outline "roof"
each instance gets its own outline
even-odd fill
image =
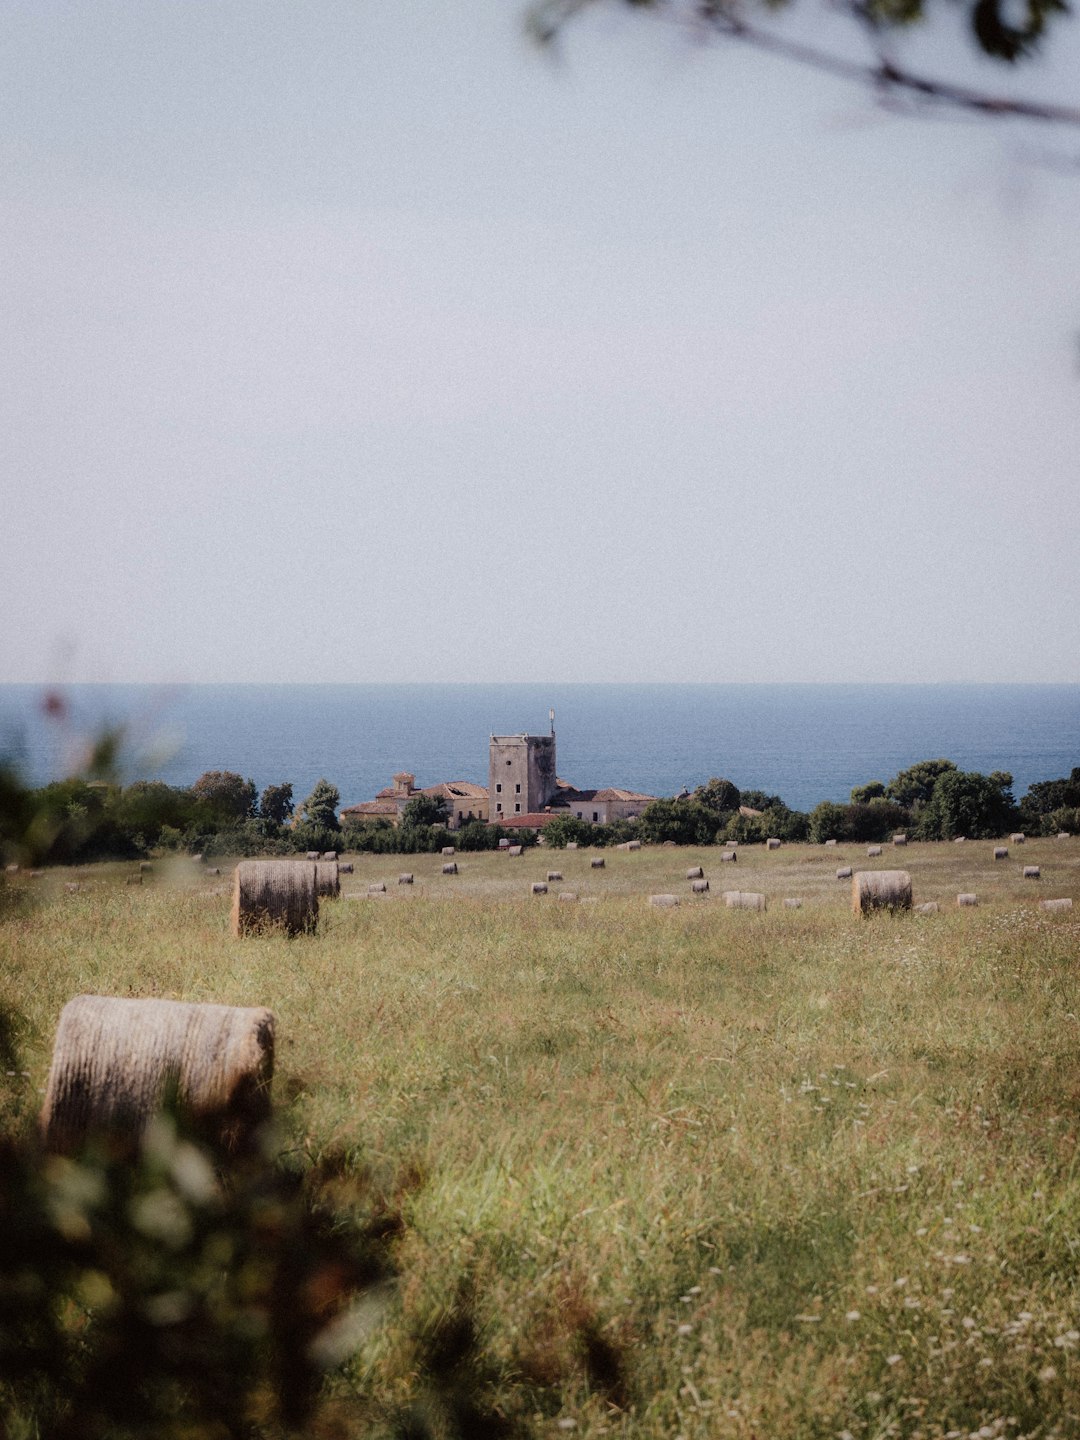
[[[609,787],[594,793],[597,800],[609,801],[613,800],[651,803],[657,797],[623,789]]]
[[[469,781],[442,782],[424,789],[422,793],[426,795],[440,795],[451,798],[474,799],[485,799],[489,796],[487,787]]]
[[[371,801],[363,802],[344,808],[340,811],[340,815],[345,816],[353,815],[368,816],[397,816],[397,805],[391,800],[378,798]]]
[[[748,818],[759,817],[765,812],[748,806],[740,805],[738,813],[741,817]]]

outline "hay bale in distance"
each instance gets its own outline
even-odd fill
[[[1047,899],[1039,901],[1039,909],[1053,913],[1063,913],[1071,911],[1073,907],[1073,902],[1072,898],[1066,897],[1061,898]]]
[[[398,875],[398,885],[412,885],[414,882],[414,877],[412,872],[404,872]]]
[[[953,837],[953,843],[957,844],[966,842],[966,836],[961,835]]]
[[[548,885],[544,882],[533,882],[531,886],[531,893],[534,895],[546,895],[548,892]]]
[[[852,877],[852,908],[854,913],[862,915],[885,909],[892,911],[911,909],[912,900],[912,885],[910,873],[900,870],[857,871]]]
[[[143,874],[153,873],[153,866],[151,862],[147,861],[141,861],[139,864],[139,872]]]
[[[869,846],[866,853],[868,858],[876,858],[881,856],[883,852],[882,846],[878,845],[873,846]]]
[[[316,881],[317,892],[320,898],[338,898],[340,894],[339,866],[337,862],[320,861],[315,863]]]
[[[766,840],[766,846],[767,850],[773,850],[781,848],[781,841],[779,837],[768,837]]]
[[[458,867],[456,861],[452,861],[441,866],[441,873],[444,875],[458,875]]]
[[[269,1113],[274,1054],[274,1018],[269,1009],[186,1003],[160,999],[134,999],[81,995],[68,1002],[59,1019],[41,1119],[44,1146],[52,1152],[73,1153],[88,1134],[102,1131],[136,1142],[147,1122],[174,1090],[179,1109],[210,1139],[230,1150],[241,1148]]]
[[[565,847],[568,851],[571,850],[578,850],[578,842],[574,841],[568,841]]]
[[[801,898],[793,897],[788,897],[783,900],[783,908],[794,910],[802,909],[803,902]]]
[[[914,907],[915,913],[926,915],[937,914],[939,910],[938,902],[934,901],[930,901],[921,903]]]
[[[322,853],[318,858],[325,862],[337,861],[338,857],[338,852],[335,850],[330,850]]]
[[[737,863],[738,855],[736,850],[725,850],[721,852],[720,859],[721,863]]]
[[[368,885],[367,892],[370,897],[378,894],[382,894],[386,892],[386,886],[385,882],[373,882]]]
[[[898,832],[892,836],[892,843],[894,846],[901,847],[906,846],[908,842],[908,837],[906,833]]]
[[[837,841],[835,838],[831,838],[824,841],[825,846],[830,847],[834,847],[837,845]]]
[[[976,894],[972,893],[962,893],[957,895],[956,900],[957,906],[962,908],[969,907],[974,907],[978,905],[978,898]]]
[[[316,851],[305,852],[305,859],[314,862],[320,860],[320,852]]]
[[[650,895],[649,900],[650,905],[660,908],[672,908],[678,906],[679,902],[678,897],[673,894],[667,893]]]
[[[727,891],[722,893],[726,908],[739,908],[763,911],[767,908],[766,896],[762,893],[734,891]]]
[[[686,872],[686,880],[693,880],[703,878],[704,873],[703,869],[700,865],[688,868]]]
[[[593,857],[590,862],[591,869],[600,869],[605,868],[605,861],[604,857]]]
[[[520,845],[511,845],[508,849],[508,855],[512,857],[519,857],[523,855],[524,851],[524,847]]]
[[[338,867],[339,875],[352,874],[354,873],[354,866],[352,862],[339,862]]]
[[[703,894],[709,892],[709,881],[704,878],[698,878],[691,881],[691,889],[693,894]]]
[[[442,847],[441,852],[442,856],[453,856],[455,853],[455,847],[452,845]]]
[[[1009,853],[1008,847],[1002,846],[998,846],[993,848],[993,857],[995,861],[1007,860]]]
[[[558,893],[558,900],[562,902],[576,902],[578,898],[577,892],[567,891],[563,891]]]
[[[547,881],[550,883],[563,880],[563,876],[562,872],[554,871],[549,871],[547,874]]]
[[[637,839],[634,839],[626,842],[626,849],[629,851],[639,851],[641,848],[641,841]]]
[[[1024,844],[1026,837],[1024,832],[1017,832],[1010,834],[1009,839],[1011,844],[1020,845]]]
[[[125,884],[128,886],[141,886],[143,882],[143,877],[141,873],[132,873],[125,877]]]
[[[849,879],[852,877],[852,867],[850,866],[838,867],[835,873],[838,880]]]
[[[1037,865],[1029,865],[1022,868],[1022,878],[1027,879],[1033,879],[1038,880],[1040,877],[1040,867]]]
[[[304,861],[280,860],[244,860],[237,865],[234,878],[234,894],[232,912],[232,934],[239,937],[268,926],[279,926],[290,936],[313,930],[317,921],[319,904],[315,865]]]
[[[1056,836],[1057,841],[1066,840],[1071,838],[1070,832],[1064,831],[1059,831]]]

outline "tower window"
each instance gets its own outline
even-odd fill
[[[502,789],[501,783],[496,783],[496,789],[497,793],[501,793]]]
[[[515,812],[520,813],[521,808],[520,803],[515,803]]]
[[[515,786],[515,793],[520,794],[521,792],[521,786],[518,782]]]

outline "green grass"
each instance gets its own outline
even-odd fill
[[[867,863],[864,846],[747,848],[733,867],[710,850],[607,851],[604,871],[590,870],[590,851],[458,855],[459,875],[441,876],[441,856],[360,857],[310,939],[230,939],[227,884],[183,863],[126,887],[126,867],[104,866],[16,882],[0,927],[0,1000],[16,1010],[24,1075],[8,1076],[5,1115],[29,1118],[40,1102],[59,1008],[81,991],[270,1005],[279,1021],[275,1087],[292,1149],[315,1157],[339,1148],[406,1207],[394,1314],[354,1361],[340,1388],[376,1434],[379,1408],[417,1388],[408,1341],[466,1288],[475,1296],[494,1396],[530,1433],[579,1435],[784,1437],[998,1435],[1080,1435],[1080,1182],[1076,1167],[1080,1075],[1080,842],[1032,841],[995,864],[990,843],[909,846]],[[938,899],[940,915],[856,918],[836,866],[874,864],[909,869],[917,900]],[[724,888],[765,891],[766,914],[725,910]],[[714,891],[692,899],[685,869],[700,862]],[[1041,914],[1038,898],[1070,895],[1074,916]],[[564,873],[546,898],[528,894],[550,868]],[[651,909],[648,894],[676,891],[679,909]],[[958,891],[978,892],[978,909],[957,911]],[[1040,882],[1021,880],[1022,863],[1041,865]],[[386,880],[386,896],[366,898],[373,881]]]

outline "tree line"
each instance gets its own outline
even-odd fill
[[[429,795],[414,796],[406,805],[399,824],[339,819],[340,790],[324,778],[296,805],[291,782],[270,785],[259,794],[253,781],[230,771],[208,771],[187,788],[146,780],[124,785],[101,779],[71,778],[34,789],[21,786],[11,770],[0,771],[0,850],[6,863],[67,864],[171,852],[225,855],[287,854],[336,849],[382,853],[432,853],[451,843],[459,850],[495,849],[502,838],[529,845],[538,835],[474,821],[450,832],[444,801]],[[691,845],[764,843],[769,836],[788,841],[878,842],[904,830],[914,839],[992,838],[1020,828],[1030,836],[1080,831],[1080,766],[1067,777],[1033,783],[1019,803],[1013,798],[1011,774],[968,772],[944,758],[920,761],[887,781],[873,780],[852,789],[848,803],[823,801],[808,813],[792,809],[779,797],[717,777],[680,796],[652,801],[639,818],[598,825],[561,815],[544,827],[545,842],[551,845],[611,846],[630,839]]]

